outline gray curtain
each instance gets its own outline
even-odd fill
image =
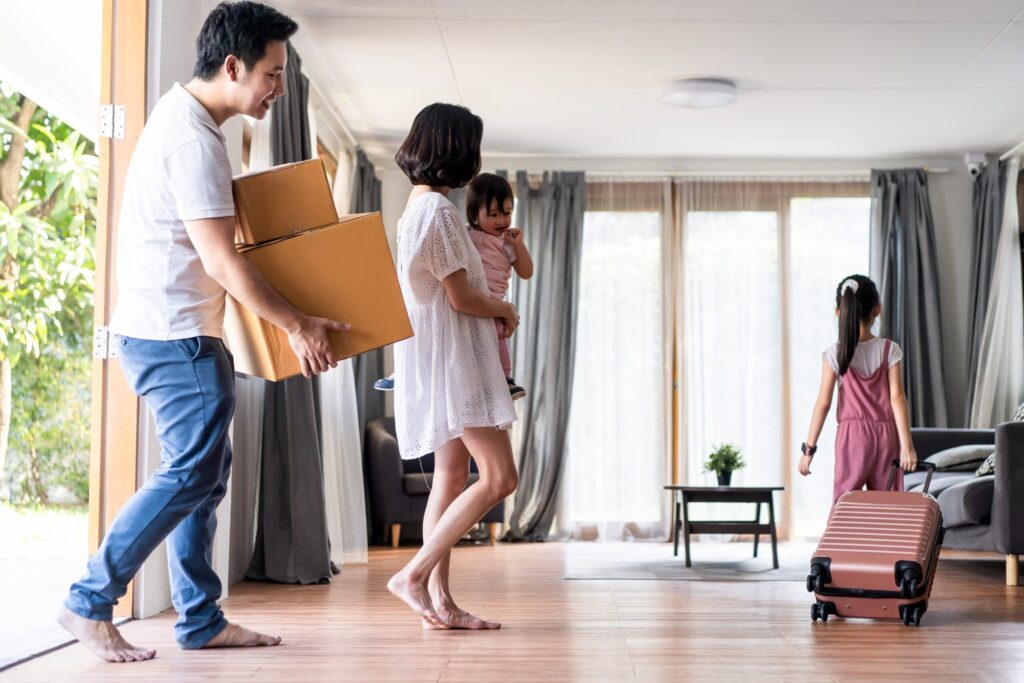
[[[246,577],[252,579],[304,584],[327,583],[338,568],[331,564],[328,536],[316,382],[300,376],[277,382],[265,382],[260,488],[255,549]],[[288,43],[288,61],[285,74],[286,97],[275,105],[271,128],[272,163],[276,165],[311,159],[312,154],[308,116],[308,80],[301,72],[301,59]]]
[[[883,308],[883,333],[898,343],[904,351],[903,380],[909,403],[911,425],[917,427],[947,427],[948,421],[943,365],[941,316],[939,307],[940,295],[933,222],[929,198],[927,173],[922,169],[902,169],[898,170],[871,171],[872,197],[871,231],[873,276],[879,284]]]
[[[998,161],[986,165],[979,176],[974,180],[973,193],[973,252],[970,291],[968,303],[968,354],[969,370],[964,424],[969,425],[976,387],[976,379],[984,325],[999,236],[1002,226],[1006,185],[1006,163]]]
[[[373,389],[373,383],[384,375],[384,349],[377,349],[357,356],[353,360],[353,371],[355,381],[360,440],[362,444],[366,422],[385,415],[385,406],[384,393]],[[380,212],[382,207],[381,194],[381,181],[375,176],[375,167],[362,150],[357,150],[351,186],[349,213]]]
[[[271,149],[272,163],[276,165],[312,159],[313,155],[310,125],[308,118],[309,84],[308,78],[301,72],[301,58],[289,42],[287,46],[288,59],[284,76],[286,96],[275,104],[271,121]]]
[[[574,368],[579,277],[586,190],[584,173],[545,173],[538,187],[531,187],[526,172],[519,172],[516,177],[517,195],[517,220],[535,263],[535,277],[526,281],[513,279],[511,298],[519,310],[521,326],[511,340],[515,379],[528,390],[528,396],[517,402],[521,439],[519,451],[519,485],[505,541],[539,541],[547,538],[556,510],[557,498],[565,461],[565,450]]]

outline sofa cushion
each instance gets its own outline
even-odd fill
[[[933,496],[937,497],[942,491],[951,486],[973,477],[973,473],[969,472],[945,472],[934,472],[929,489],[929,493]],[[904,486],[906,491],[921,491],[927,474],[922,470],[904,474]]]
[[[403,474],[402,480],[404,492],[408,495],[429,495],[432,484],[433,472],[416,472]],[[470,473],[467,486],[477,481],[479,477],[479,473]]]
[[[974,471],[995,450],[994,445],[980,444],[969,444],[946,449],[933,454],[927,458],[927,461],[933,463],[938,471]]]
[[[992,453],[978,468],[975,473],[976,478],[987,475],[993,475],[995,472],[995,453]]]
[[[994,476],[972,477],[951,486],[942,491],[937,498],[943,517],[943,525],[950,528],[963,526],[987,524],[990,518],[994,489]]]

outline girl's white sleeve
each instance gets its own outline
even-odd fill
[[[891,341],[888,360],[888,367],[892,367],[903,360],[903,353],[901,348],[895,341]]]

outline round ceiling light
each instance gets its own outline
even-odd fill
[[[736,85],[730,81],[718,79],[688,79],[673,82],[661,91],[661,101],[672,106],[691,108],[712,108],[726,106],[736,101],[737,95]]]

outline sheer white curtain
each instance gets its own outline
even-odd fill
[[[670,183],[666,181],[589,181],[583,238],[577,343],[566,469],[559,501],[558,534],[584,540],[624,540],[636,538],[664,538],[666,528],[667,499],[662,490],[668,475],[665,366],[672,364],[665,356],[662,263],[662,233],[670,219]]]
[[[971,426],[992,427],[1010,418],[1024,398],[1024,301],[1022,301],[1019,220],[1017,205],[1017,182],[1020,169],[1020,159],[1012,159],[1008,166],[1002,228],[1000,232],[981,342],[977,369],[975,397],[971,409]]]
[[[320,376],[320,396],[322,420],[322,440],[328,535],[331,547],[331,560],[337,564],[364,563],[368,562],[366,509],[362,461],[362,436],[359,429],[355,384],[352,358],[340,362],[337,367]],[[351,175],[350,160],[346,153],[339,157],[338,171],[334,181],[334,199],[340,213],[346,213],[349,203],[349,188]]]
[[[229,583],[243,580],[251,560],[255,538],[263,428],[264,380],[252,377],[236,376],[236,405],[231,434],[233,457],[231,480],[231,525],[229,557]],[[248,171],[253,172],[271,167],[270,129],[271,111],[263,120],[247,119],[251,126],[251,136]]]
[[[786,491],[777,498],[776,518],[782,534],[813,535],[828,514],[832,475],[830,455],[834,426],[821,437],[823,455],[816,460],[815,479],[796,481],[794,453],[805,434],[820,375],[821,353],[834,339],[834,285],[847,274],[868,271],[869,200],[867,182],[844,183],[724,179],[685,179],[676,182],[676,220],[681,230],[682,301],[677,333],[681,341],[680,444],[680,481],[695,485],[715,485],[714,474],[702,472],[703,462],[716,445],[733,442],[743,453],[747,467],[733,474],[732,485],[786,485]],[[742,512],[694,506],[694,516],[746,515]]]

